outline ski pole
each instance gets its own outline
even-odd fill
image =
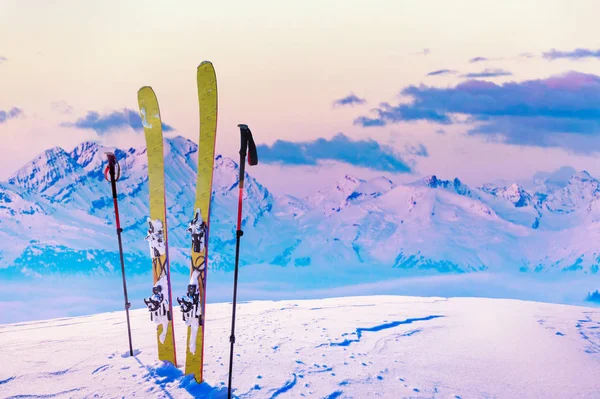
[[[248,154],[248,163],[252,166],[258,164],[258,158],[255,144],[250,130],[246,124],[239,124],[241,139],[241,148],[239,152],[240,156],[239,183],[239,192],[238,211],[236,237],[236,248],[235,261],[234,280],[233,301],[232,322],[230,340],[230,354],[229,371],[228,394],[228,399],[231,399],[232,366],[233,360],[233,351],[235,339],[235,328],[236,306],[237,294],[238,272],[239,261],[240,239],[243,234],[241,229],[242,215],[242,206],[245,168],[246,154]]]
[[[111,152],[106,152],[105,154],[108,159],[108,165],[105,170],[104,174],[106,179],[111,182],[113,199],[116,221],[116,228],[118,239],[123,284],[125,303],[125,307],[127,322],[129,343],[130,355],[133,356],[132,342],[131,333],[129,313],[130,304],[128,300],[127,289],[126,284],[124,262],[122,244],[121,234],[123,230],[120,226],[117,198],[116,182],[120,177],[120,167],[116,160],[116,156]],[[118,173],[116,172],[115,168],[118,168]]]

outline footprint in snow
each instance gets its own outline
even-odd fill
[[[0,380],[0,385],[5,384],[15,379],[17,377],[13,376],[3,380]]]
[[[137,355],[141,354],[141,350],[137,349],[133,350],[133,356],[139,356]],[[129,351],[126,352],[122,354],[121,355],[122,358],[127,358],[131,356]]]
[[[92,375],[98,373],[102,372],[106,370],[110,367],[108,364],[106,364],[97,368],[91,373]]]

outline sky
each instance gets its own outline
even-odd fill
[[[528,178],[539,171],[553,171],[565,165],[600,176],[600,51],[599,2],[546,0],[543,7],[535,0],[502,1],[472,0],[389,0],[311,0],[283,2],[275,0],[222,0],[218,2],[107,0],[103,2],[0,0],[0,180],[5,180],[36,155],[55,145],[69,150],[86,139],[124,148],[144,145],[137,104],[136,90],[148,84],[156,91],[167,136],[181,135],[196,142],[199,124],[195,71],[202,60],[209,60],[215,65],[219,94],[217,153],[237,158],[239,142],[238,122],[250,125],[258,145],[260,164],[249,171],[274,192],[304,195],[348,173],[363,178],[384,175],[399,183],[432,174],[448,179],[457,177],[471,184]]]

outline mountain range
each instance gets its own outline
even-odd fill
[[[396,184],[384,176],[366,180],[347,175],[306,198],[275,195],[250,175],[246,173],[243,228],[244,255],[241,265],[263,264],[285,267],[354,269],[359,268],[395,268],[416,273],[476,272],[485,270],[544,273],[562,271],[597,274],[600,261],[600,182],[586,172],[564,168],[552,174],[538,174],[527,187],[519,182],[502,185],[489,183],[478,187],[470,187],[458,179],[444,180],[432,175],[407,184]],[[0,272],[22,276],[53,274],[118,274],[120,268],[110,185],[103,177],[106,148],[94,142],[84,142],[69,151],[59,147],[48,149],[0,184]],[[197,155],[197,144],[180,136],[165,139],[165,170],[168,234],[172,268],[183,271],[187,269],[189,240],[185,230],[192,215]],[[147,228],[148,200],[147,160],[144,147],[114,150],[121,168],[121,177],[117,184],[125,255],[129,272],[148,271],[149,251],[145,236]],[[219,154],[215,159],[209,265],[211,269],[230,270],[233,265],[237,203],[238,163]]]

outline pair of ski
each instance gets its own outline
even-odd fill
[[[203,382],[203,362],[206,291],[206,281],[210,206],[211,202],[217,118],[217,94],[216,77],[213,64],[205,60],[197,67],[197,79],[200,121],[196,191],[194,206],[194,216],[187,229],[191,236],[190,277],[186,295],[177,299],[187,329],[185,374],[192,374],[198,383]],[[150,248],[154,285],[152,289],[153,295],[144,300],[157,327],[158,359],[177,365],[173,321],[172,293],[168,252],[162,123],[157,98],[151,87],[145,86],[138,91],[138,101],[142,123],[145,134],[148,163],[148,180],[150,199],[147,240]],[[237,283],[242,217],[242,205],[246,155],[249,165],[256,165],[258,161],[257,150],[250,130],[246,124],[239,124],[241,136],[238,216],[237,223],[233,305],[228,397],[231,397],[231,375],[232,371]],[[134,356],[129,317],[130,304],[128,300],[123,255],[116,186],[122,171],[113,152],[107,152],[108,164],[104,173],[107,181],[111,182],[122,272],[129,341],[130,355]]]
[[[197,67],[197,81],[200,121],[198,149],[197,178],[193,218],[187,229],[191,236],[190,278],[186,294],[181,298],[177,298],[183,319],[187,327],[185,374],[193,374],[198,383],[203,382],[204,318],[206,279],[208,252],[208,233],[212,186],[217,118],[217,91],[215,70],[211,62],[205,60]],[[173,312],[166,214],[166,205],[162,122],[157,99],[152,87],[144,86],[138,92],[138,103],[145,135],[148,164],[149,205],[148,232],[146,239],[149,243],[154,283],[151,296],[144,299],[152,320],[157,324],[158,359],[177,365],[175,340],[173,325]]]

